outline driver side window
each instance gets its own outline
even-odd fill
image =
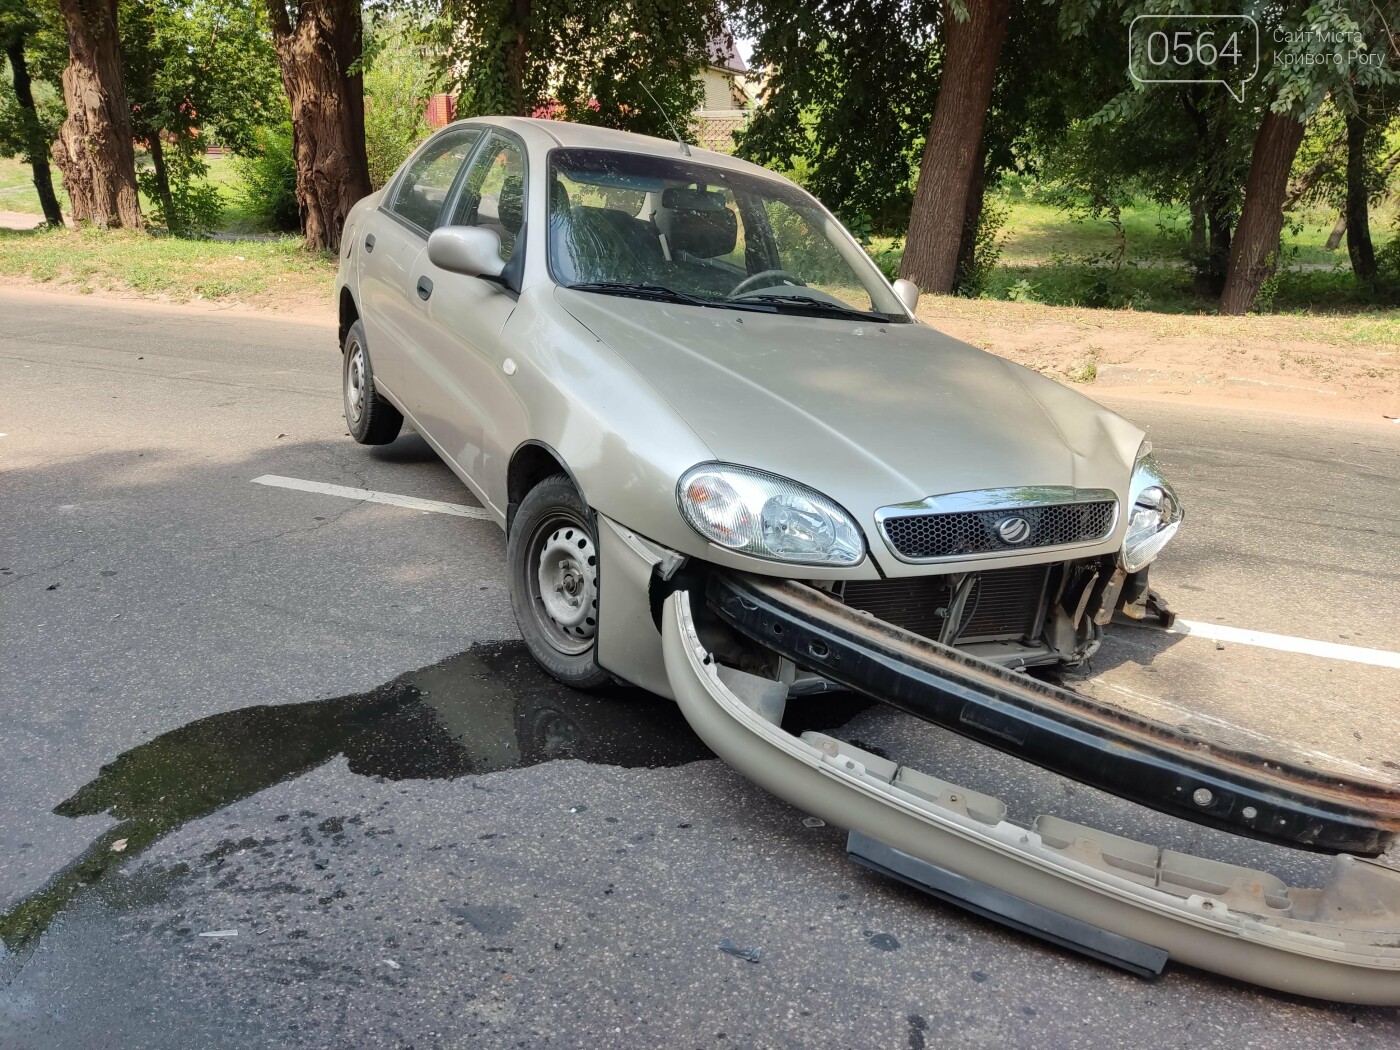
[[[433,140],[420,156],[413,161],[393,191],[393,197],[388,206],[390,211],[427,233],[437,228],[444,203],[456,176],[481,134],[480,129],[467,128],[448,132]]]
[[[513,141],[494,134],[478,155],[470,168],[453,209],[451,224],[482,227],[493,230],[501,239],[501,258],[508,261],[514,252],[517,238],[524,224],[525,208],[525,167],[521,148]]]

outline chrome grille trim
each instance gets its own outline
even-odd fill
[[[934,496],[920,501],[879,508],[874,516],[888,549],[902,562],[921,564],[1001,556],[1024,552],[1052,550],[1100,542],[1112,536],[1118,521],[1118,502],[1115,492],[1105,489],[1080,489],[1064,486],[1041,486],[970,491]],[[1008,517],[1022,517],[1031,530],[1027,539],[1018,543],[1005,542],[997,533],[997,524]]]

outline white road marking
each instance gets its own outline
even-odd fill
[[[1270,633],[1214,624],[1178,619],[1170,629],[1170,633],[1266,648],[1363,664],[1400,669],[1400,653],[1377,649]]]
[[[352,487],[317,482],[274,475],[264,475],[253,479],[252,483],[275,487],[315,493],[368,502],[373,502],[426,512],[438,513],[476,519],[491,520],[491,515],[484,508]]]

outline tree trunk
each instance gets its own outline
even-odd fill
[[[47,224],[54,226],[63,226],[63,218],[54,189],[48,159],[48,145],[35,106],[25,52],[24,36],[16,36],[5,49],[11,66],[13,86],[19,108],[23,128],[26,154],[32,170],[32,177]]]
[[[1369,284],[1374,281],[1377,269],[1369,225],[1369,205],[1366,166],[1365,141],[1368,125],[1360,114],[1352,114],[1346,119],[1347,137],[1346,195],[1345,211],[1348,249],[1354,276],[1358,282]]]
[[[1229,264],[1220,301],[1221,314],[1240,315],[1250,310],[1262,282],[1277,268],[1276,255],[1284,218],[1282,206],[1292,163],[1303,138],[1305,125],[1289,115],[1269,111],[1264,116],[1254,145],[1242,212],[1230,247]]]
[[[306,249],[338,251],[344,221],[352,205],[372,191],[365,145],[363,88],[360,61],[362,57],[362,15],[359,0],[304,0],[289,10],[286,0],[267,0],[282,81],[290,102],[297,181],[297,199]]]
[[[923,154],[900,275],[933,292],[947,293],[953,290],[968,201],[977,164],[986,113],[991,97],[999,55],[1007,33],[1010,0],[968,0],[968,20],[959,23],[947,3],[943,20],[945,45],[939,97]]]
[[[1228,198],[1222,193],[1217,193],[1207,202],[1207,221],[1208,245],[1204,271],[1205,284],[1211,295],[1219,296],[1224,289],[1231,251],[1234,216],[1228,204]]]
[[[986,181],[986,144],[980,143],[966,201],[962,231],[957,260],[958,291],[963,292],[969,291],[961,286],[964,278],[971,273],[976,261],[977,235],[985,201]]]
[[[61,76],[68,116],[53,147],[53,158],[61,171],[75,222],[91,222],[100,227],[139,227],[141,223],[137,191],[130,113],[125,94],[117,28],[117,0],[59,0],[69,42],[69,63]]]
[[[170,188],[168,173],[163,151],[162,131],[157,128],[146,140],[151,159],[158,197],[160,198],[167,230],[172,233],[176,233],[180,222],[176,212]]]
[[[506,59],[506,70],[507,86],[513,115],[528,117],[533,115],[535,100],[526,98],[525,83],[525,73],[529,52],[529,23],[531,12],[531,0],[514,0],[512,7],[513,38],[508,47]]]
[[[1201,195],[1193,195],[1189,201],[1190,227],[1189,256],[1195,261],[1204,258],[1207,251],[1208,223],[1205,200]]]
[[[1344,208],[1335,223],[1324,245],[1326,251],[1334,251],[1339,247],[1347,228],[1347,214]]]

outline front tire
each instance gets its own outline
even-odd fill
[[[360,444],[381,445],[393,442],[400,431],[403,421],[402,415],[377,389],[366,343],[363,325],[358,319],[348,330],[343,347],[343,371],[342,382],[344,414],[351,436]]]
[[[598,619],[598,551],[589,509],[567,476],[560,474],[543,480],[524,497],[513,519],[506,549],[512,606],[521,634],[535,660],[556,679],[577,689],[594,690],[611,684],[612,678],[596,661],[596,639]]]

